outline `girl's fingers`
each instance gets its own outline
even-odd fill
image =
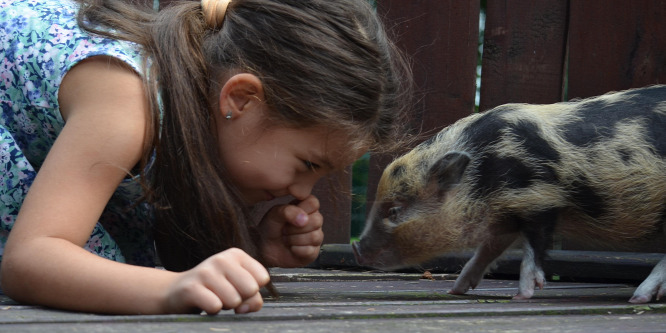
[[[239,306],[234,309],[235,313],[240,314],[259,311],[262,308],[263,304],[263,299],[260,294],[256,294],[256,295],[246,300]]]
[[[217,278],[214,283],[208,282],[205,286],[210,290],[218,297],[221,302],[222,308],[226,310],[236,308],[242,303],[244,299],[250,297],[243,297],[241,293],[238,291],[238,287],[231,282],[226,279],[222,278]]]
[[[306,259],[309,261],[315,258],[319,255],[320,247],[321,246],[317,246],[311,245],[309,246],[291,246],[290,249],[292,253],[295,257]]]
[[[284,233],[289,234],[307,233],[319,229],[323,226],[323,217],[320,212],[316,211],[306,216],[303,210],[296,206],[287,206],[285,209],[285,218],[290,222],[285,225]]]
[[[234,308],[236,307],[245,300],[250,298],[259,293],[261,287],[254,277],[249,272],[245,270],[239,269],[225,272],[226,279],[234,289],[232,292],[236,293],[239,297],[237,302],[230,304],[230,308]]]
[[[222,310],[223,306],[222,300],[220,298],[216,293],[202,284],[194,284],[184,290],[185,294],[180,304],[174,305],[174,310],[170,312],[180,313],[184,313],[188,312],[197,313],[204,311],[208,314],[215,314]]]
[[[302,201],[292,203],[296,206],[304,210],[306,214],[311,214],[319,210],[320,206],[320,202],[319,202],[318,198],[313,195],[310,195],[309,197]]]
[[[219,302],[212,301],[209,294],[201,293],[202,300],[197,301],[207,313],[215,313],[222,309],[236,309],[251,300],[248,311],[255,311],[261,308],[263,301],[258,303],[256,298],[261,299],[260,288],[267,284],[270,279],[269,275],[264,266],[240,249],[229,249],[210,258],[195,269],[203,287],[216,297]]]
[[[200,309],[211,315],[217,314],[219,311],[233,309],[237,313],[246,313],[259,311],[263,305],[263,299],[260,293],[256,293],[247,299],[242,300],[231,284],[227,284],[227,286],[220,289],[218,286],[218,291],[214,291],[211,289],[202,287],[200,292],[198,292],[192,296],[197,298],[196,303]],[[225,294],[218,294],[222,292]]]
[[[252,297],[259,292],[260,288],[269,283],[270,277],[265,267],[256,260],[240,249],[233,248],[223,252],[223,254],[231,256],[231,260],[220,261],[218,268],[226,279],[236,290],[243,300]]]
[[[269,283],[270,279],[270,275],[264,266],[256,260],[241,250],[239,249],[233,249],[240,253],[246,259],[240,261],[240,266],[246,270],[251,276],[260,288],[264,286]]]
[[[323,243],[324,234],[321,228],[320,228],[313,231],[304,233],[291,234],[285,236],[286,243],[292,246],[318,246]]]
[[[308,224],[310,219],[307,213],[301,208],[297,206],[293,205],[285,205],[282,209],[282,213],[287,223],[287,227],[292,227],[300,228]]]

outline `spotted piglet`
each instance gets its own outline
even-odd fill
[[[650,237],[663,230],[666,208],[666,86],[653,86],[608,94],[593,98],[547,105],[508,104],[460,120],[390,164],[385,170],[378,185],[376,199],[359,242],[352,244],[359,264],[388,269],[392,269],[420,263],[441,254],[476,246],[475,256],[464,266],[450,293],[462,294],[477,286],[492,263],[515,242],[522,241],[524,254],[520,271],[519,289],[515,299],[532,298],[536,286],[542,288],[545,281],[542,267],[546,252],[555,232],[571,239],[612,244],[631,242]],[[646,303],[666,292],[666,258],[661,260],[635,292],[629,302]]]

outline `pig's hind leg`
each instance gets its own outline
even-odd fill
[[[459,276],[456,280],[453,287],[448,294],[460,295],[466,293],[470,288],[473,289],[479,284],[490,265],[510,246],[515,242],[519,235],[518,233],[513,233],[500,236],[496,236],[486,241],[476,249],[474,256],[465,264]]]
[[[650,274],[639,286],[635,291],[629,302],[634,303],[646,303],[651,301],[652,297],[656,295],[656,300],[660,299],[666,291],[666,257],[664,257],[653,269]]]

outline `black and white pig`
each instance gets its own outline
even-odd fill
[[[520,271],[519,290],[516,299],[532,298],[535,287],[542,288],[545,280],[542,265],[554,233],[560,233],[565,237],[612,244],[635,241],[663,230],[666,210],[666,86],[652,86],[603,95],[588,99],[545,105],[509,104],[463,118],[393,162],[385,170],[378,185],[376,199],[359,242],[352,245],[359,264],[388,269],[392,269],[420,263],[443,253],[476,247],[475,255],[464,267],[450,293],[462,294],[477,286],[492,263],[516,241],[523,240],[524,255]],[[629,302],[644,303],[666,292],[666,258],[663,258],[635,292]]]

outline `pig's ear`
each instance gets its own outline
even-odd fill
[[[428,180],[428,187],[436,191],[436,192],[440,197],[446,193],[446,192],[460,183],[464,173],[471,159],[470,155],[464,152],[453,151],[449,152],[436,162],[432,166],[429,171]]]

